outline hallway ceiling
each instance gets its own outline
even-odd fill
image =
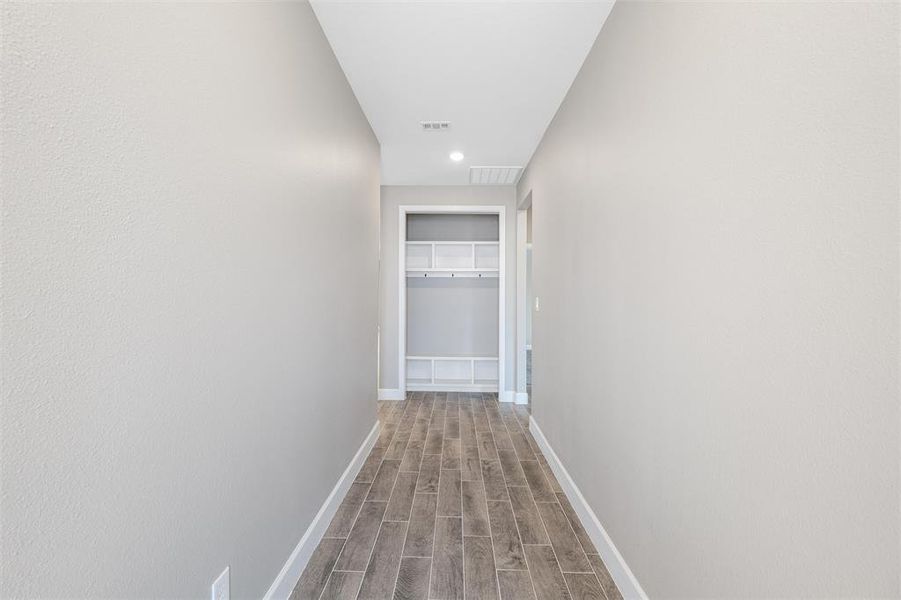
[[[383,185],[426,185],[469,184],[469,166],[525,166],[580,68],[613,4],[612,0],[508,2],[367,1],[315,0],[311,2],[325,33],[381,145]],[[450,121],[447,130],[424,131],[420,121]],[[452,151],[462,152],[466,157],[458,163],[448,158]]]

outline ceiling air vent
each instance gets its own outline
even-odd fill
[[[472,166],[470,169],[470,184],[477,185],[512,185],[516,183],[522,171],[522,167],[516,166]]]
[[[445,131],[449,129],[450,125],[450,121],[420,121],[420,124],[423,131]]]

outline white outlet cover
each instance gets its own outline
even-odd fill
[[[211,600],[229,600],[230,592],[230,578],[229,567],[226,567],[224,571],[219,575],[212,585],[211,592]]]

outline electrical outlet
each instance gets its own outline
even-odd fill
[[[230,592],[230,578],[229,567],[226,567],[225,569],[212,584],[211,592],[211,600],[229,600]]]

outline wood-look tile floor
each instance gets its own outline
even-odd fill
[[[416,392],[401,402],[379,402],[380,436],[294,590],[290,600],[485,599],[516,600],[572,599],[619,600],[621,596],[529,431],[527,407],[498,403],[496,394]]]

